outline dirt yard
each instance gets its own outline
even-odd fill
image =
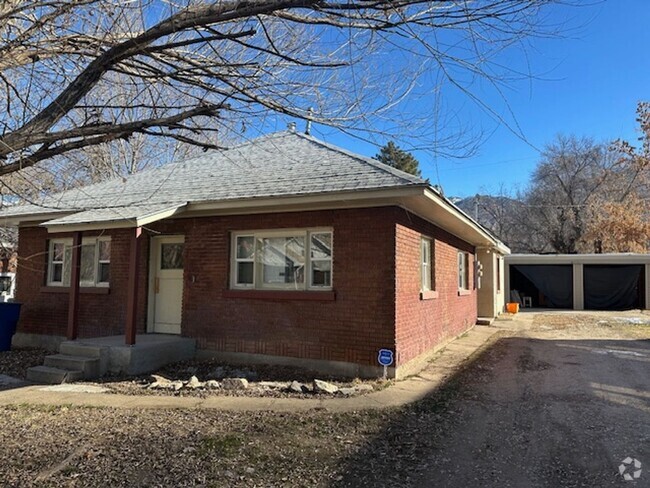
[[[409,408],[339,414],[316,410],[305,414],[247,413],[189,410],[146,410],[22,406],[2,409],[0,420],[0,479],[5,486],[20,487],[42,486],[269,487],[561,487],[650,486],[650,314],[629,313],[621,314],[521,314],[522,320],[511,322],[511,329],[486,345],[468,365],[433,395]],[[636,481],[625,482],[618,468],[628,456],[644,465]],[[623,465],[625,474],[635,474],[634,462]]]

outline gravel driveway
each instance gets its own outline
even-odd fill
[[[432,436],[423,441],[423,433],[416,433],[413,440],[421,445],[416,454],[422,461],[411,463],[410,470],[404,470],[399,485],[418,487],[595,487],[618,486],[650,487],[650,316],[641,314],[600,314],[537,314],[530,325],[495,343],[459,379],[449,401],[442,406],[444,413],[437,418],[443,425],[436,425],[436,417],[430,412],[441,406],[433,399],[421,407],[422,414],[415,423],[396,418],[397,424],[418,426]],[[356,477],[363,485],[382,484],[382,477],[390,477],[391,452],[401,450],[408,439],[394,439],[390,444],[380,437],[376,442],[386,448],[385,469]],[[619,473],[619,465],[629,457],[642,463],[641,477],[634,479],[634,461],[624,468],[633,478],[628,483]]]

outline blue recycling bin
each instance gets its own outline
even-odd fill
[[[0,303],[0,351],[9,351],[11,347],[12,338],[16,330],[17,324],[19,318],[21,305],[20,303],[14,303],[7,302],[3,303]]]

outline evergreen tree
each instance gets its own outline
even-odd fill
[[[411,174],[420,177],[421,173],[419,167],[419,161],[410,153],[402,149],[391,141],[381,148],[379,153],[374,158],[387,165],[400,170]]]

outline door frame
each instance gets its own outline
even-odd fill
[[[181,234],[171,234],[169,235],[165,235],[151,236],[149,244],[149,256],[148,279],[148,300],[147,309],[146,332],[149,333],[155,333],[154,327],[155,309],[155,282],[157,266],[157,261],[159,257],[159,251],[160,247],[158,243],[161,239],[172,238],[181,239],[184,244],[185,242],[185,235]],[[185,270],[183,268],[183,276],[182,280],[183,284],[183,292],[184,294],[185,283],[184,274]],[[182,316],[182,295],[181,297],[181,318]]]

